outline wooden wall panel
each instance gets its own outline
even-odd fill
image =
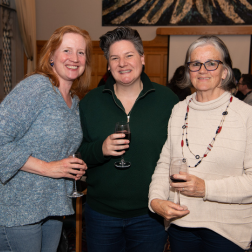
[[[106,73],[107,69],[107,61],[103,54],[98,54],[98,74],[102,74],[103,76],[105,70]]]
[[[156,77],[150,76],[150,80],[153,82],[155,82],[160,84],[162,82],[160,77]]]
[[[154,76],[160,76],[160,75],[162,71],[162,55],[158,54],[152,54],[150,53],[145,56],[145,61],[146,65],[145,70],[146,68],[146,74],[148,71],[149,77]],[[155,64],[152,64],[152,62],[155,62]]]
[[[166,52],[163,56],[163,72],[166,73],[167,73],[167,54]],[[166,76],[167,76],[167,75],[166,74]]]
[[[166,85],[167,71],[167,60],[168,42],[168,38],[167,36],[163,36],[157,35],[155,39],[152,41],[143,41],[144,50],[145,54],[145,71],[152,81],[158,83],[162,85]]]

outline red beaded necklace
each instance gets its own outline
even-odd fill
[[[228,113],[227,110],[229,106],[233,99],[233,96],[231,95],[230,99],[225,111],[223,112],[222,113],[223,116],[220,122],[220,124],[217,128],[215,135],[209,145],[208,145],[206,150],[203,156],[195,155],[191,150],[189,146],[188,134],[187,130],[188,126],[188,122],[189,106],[190,102],[194,99],[192,98],[190,99],[188,103],[186,112],[185,117],[185,123],[182,127],[182,139],[181,143],[183,159],[184,161],[186,160],[184,156],[184,148],[183,150],[184,144],[184,135],[186,135],[185,139],[186,145],[188,148],[190,152],[198,161],[199,158],[199,160],[193,167],[197,167],[207,155],[211,150],[218,134],[221,132],[223,123],[224,123],[225,118]],[[188,165],[188,167],[192,167],[191,166]]]

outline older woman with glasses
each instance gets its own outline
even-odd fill
[[[164,217],[167,223],[170,242],[172,251],[202,252],[237,251],[242,251],[249,248],[252,235],[252,130],[252,107],[233,97],[231,93],[233,75],[232,70],[232,62],[227,47],[217,36],[202,36],[190,45],[185,60],[186,71],[182,85],[187,86],[192,84],[197,91],[175,106],[168,124],[168,137],[162,151],[150,184],[149,199],[149,209]],[[188,171],[174,175],[174,179],[184,181],[175,183],[168,180],[171,157],[178,157],[187,163]],[[170,186],[181,192],[180,205],[173,203],[175,193]]]

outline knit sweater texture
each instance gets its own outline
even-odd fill
[[[62,178],[60,179],[55,179],[38,175],[20,170],[30,156],[49,162],[63,159],[76,151],[80,144],[82,139],[82,133],[80,123],[78,104],[79,101],[77,97],[73,97],[71,109],[67,106],[57,87],[52,86],[48,78],[37,74],[29,77],[20,82],[11,92],[0,105],[0,196],[0,225],[10,227],[35,223],[49,216],[60,216],[73,214],[72,200],[66,196],[73,190],[73,181]]]
[[[89,92],[80,103],[80,113],[83,132],[83,141],[80,149],[83,157],[88,166],[87,175],[88,192],[87,197],[87,202],[92,209],[105,215],[123,218],[138,216],[148,213],[148,192],[149,184],[163,145],[167,137],[167,125],[173,105],[178,102],[177,96],[168,88],[158,84],[152,83],[146,74],[142,73],[141,77],[143,84],[143,88],[129,114],[130,118],[131,141],[129,147],[124,156],[125,160],[131,162],[131,167],[124,170],[117,169],[114,165],[115,161],[119,161],[121,157],[104,157],[102,151],[102,145],[105,139],[110,135],[114,133],[116,122],[128,119],[121,102],[117,98],[114,92],[113,85],[115,81],[111,76],[104,86],[99,87]]]
[[[234,97],[228,109],[228,114],[225,119],[221,132],[217,136],[212,149],[199,165],[193,169],[193,166],[198,162],[186,146],[184,146],[184,155],[190,167],[188,172],[204,180],[205,182],[205,198],[189,197],[181,195],[181,204],[187,206],[190,211],[188,215],[171,222],[182,227],[204,227],[214,231],[233,242],[244,249],[248,249],[252,238],[252,160],[251,156],[252,150],[252,107]],[[202,103],[195,100],[195,93],[184,100],[175,106],[172,112],[168,127],[168,138],[163,148],[150,184],[149,199],[149,203],[156,198],[173,201],[174,195],[174,191],[169,189],[169,173],[170,157],[182,157],[182,149],[181,145],[182,135],[182,127],[185,123],[185,115],[188,102],[192,96],[193,100],[190,104],[188,116],[188,138],[191,151],[196,155],[202,156],[215,135],[217,128],[220,124],[221,119],[230,99],[230,93],[226,92],[218,98],[214,100]]]

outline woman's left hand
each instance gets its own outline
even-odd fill
[[[174,178],[184,180],[187,182],[183,182],[171,183],[172,184],[170,185],[182,193],[181,194],[188,196],[195,197],[202,197],[202,199],[205,195],[205,181],[202,179],[198,177],[184,172],[180,172],[180,174],[176,174],[172,176],[174,176]]]

